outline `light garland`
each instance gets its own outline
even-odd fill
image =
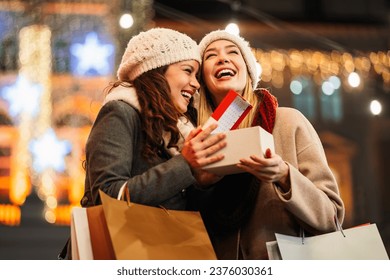
[[[20,66],[19,73],[33,82],[40,84],[42,88],[42,92],[40,106],[40,110],[37,119],[33,121],[32,117],[30,116],[21,121],[19,128],[20,134],[23,140],[18,151],[23,159],[22,165],[26,170],[26,166],[31,166],[31,159],[28,149],[31,139],[44,134],[46,130],[51,127],[51,116],[52,112],[51,97],[51,62],[52,58],[51,53],[51,31],[47,26],[39,25],[33,25],[21,29],[19,36],[20,46],[20,55],[19,53]],[[53,181],[52,169],[45,169],[40,174],[32,172],[32,184],[38,187],[38,193],[41,199],[45,200],[55,194],[55,185]],[[47,222],[55,222],[55,219],[50,218]],[[48,211],[46,206],[44,211]],[[44,214],[45,217],[49,216]]]
[[[358,55],[354,56],[349,52],[342,53],[338,51],[325,52],[310,50],[304,50],[302,51],[294,49],[285,51],[281,50],[263,51],[257,48],[254,53],[262,68],[262,74],[261,78],[263,82],[270,83],[277,88],[283,87],[286,78],[300,76],[309,76],[316,84],[320,85],[331,76],[338,76],[342,81],[346,81],[351,73],[356,72],[363,78],[369,77],[370,73],[374,73],[382,78],[384,87],[390,87],[390,51],[371,52],[367,54]]]

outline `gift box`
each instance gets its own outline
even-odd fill
[[[224,154],[224,159],[220,161],[205,166],[203,169],[214,174],[223,175],[245,172],[236,166],[240,161],[240,159],[248,158],[252,155],[265,155],[266,150],[270,149],[273,155],[275,151],[273,135],[259,126],[249,128],[237,129],[224,132],[226,135],[226,139],[227,144],[224,148],[217,152],[218,153]]]

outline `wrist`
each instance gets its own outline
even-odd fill
[[[275,182],[276,185],[285,192],[287,192],[290,190],[291,186],[289,172],[289,168],[288,164],[284,162],[284,168],[285,166],[284,174],[279,180]]]

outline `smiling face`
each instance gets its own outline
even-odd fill
[[[230,89],[234,90],[241,94],[245,87],[247,79],[247,67],[239,48],[233,43],[227,40],[217,40],[210,44],[205,50],[203,57],[203,78],[207,87],[212,94],[215,102],[218,105]]]
[[[199,63],[194,60],[185,61],[179,62],[169,65],[165,75],[170,88],[170,95],[173,103],[175,107],[181,114],[186,112],[191,99],[200,86],[196,76],[199,70]]]

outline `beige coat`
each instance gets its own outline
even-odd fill
[[[330,232],[336,230],[335,215],[342,223],[344,216],[344,206],[339,194],[337,183],[328,165],[322,145],[316,132],[308,120],[297,110],[290,108],[277,108],[275,124],[273,131],[276,151],[289,166],[290,173],[291,190],[287,193],[282,193],[275,184],[261,182],[247,173],[227,176],[215,186],[201,194],[197,205],[203,216],[216,252],[219,259],[267,259],[267,254],[265,243],[275,239],[274,233],[280,233],[298,236],[302,227],[308,234],[314,234]],[[220,221],[215,215],[224,204],[223,200],[228,202],[225,207],[241,199],[248,201],[247,205],[242,206],[240,211],[242,216],[239,226],[229,226],[229,218],[225,222],[225,227],[216,226]],[[244,186],[245,181],[260,187],[244,198],[238,194],[238,190]],[[225,190],[232,194],[225,194]],[[227,212],[232,213],[230,208]],[[235,218],[236,214],[230,216]]]

